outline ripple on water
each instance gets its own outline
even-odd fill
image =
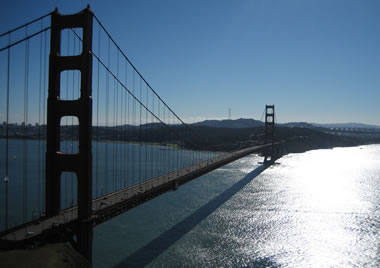
[[[182,191],[173,192],[173,200],[179,200],[175,207],[183,210],[183,215],[177,213],[178,220],[170,218],[171,224],[167,223],[162,215],[154,215],[155,221],[150,223],[141,223],[140,229],[151,228],[156,224],[163,226],[176,226],[182,220],[196,213],[212,201],[215,206],[198,222],[167,249],[159,254],[149,263],[148,267],[380,267],[380,209],[380,145],[348,148],[339,148],[331,150],[317,150],[299,154],[288,155],[279,160],[282,164],[272,166],[259,175],[246,181],[243,187],[236,188],[236,184],[246,179],[246,175],[256,167],[260,158],[250,156],[235,162],[218,171],[209,174],[195,181]],[[161,206],[161,213],[172,213]],[[225,200],[223,193],[230,189],[229,195]],[[181,195],[180,199],[175,199],[175,195]],[[232,189],[239,189],[231,194]],[[146,241],[153,239],[145,237]]]

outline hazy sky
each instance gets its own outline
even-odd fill
[[[48,1],[4,0],[0,12],[0,33],[53,10],[56,6],[62,14],[77,12],[86,7],[88,2],[96,15],[150,84],[178,115],[188,122],[214,118],[227,118],[230,107],[234,118],[260,118],[266,104],[276,104],[278,122],[303,121],[323,123],[344,122],[360,122],[380,125],[380,1],[358,0],[171,0],[80,1],[76,0]]]

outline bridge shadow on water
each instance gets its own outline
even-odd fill
[[[146,266],[191,230],[199,223],[207,217],[223,204],[266,169],[269,165],[262,165],[249,173],[242,179],[204,205],[180,222],[154,239],[144,246],[133,253],[114,267],[116,268],[127,267],[142,267]]]

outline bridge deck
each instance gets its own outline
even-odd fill
[[[157,196],[171,190],[175,190],[181,185],[193,179],[247,155],[258,152],[271,145],[267,144],[265,145],[255,146],[224,154],[188,167],[183,168],[172,172],[143,182],[93,200],[92,204],[93,210],[93,221],[94,225],[99,224]],[[1,241],[15,242],[19,241],[32,240],[43,233],[56,228],[68,227],[75,224],[77,220],[77,207],[73,207],[62,211],[59,215],[47,218],[43,216],[37,220],[17,227],[4,233],[0,237]]]

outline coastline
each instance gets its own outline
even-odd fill
[[[347,137],[331,136],[331,135],[327,138],[320,135],[309,135],[311,136],[300,137],[296,137],[287,140],[283,142],[279,145],[278,150],[280,155],[284,155],[292,153],[303,153],[311,150],[324,149],[330,149],[338,147],[353,147],[363,145],[380,144],[380,141],[374,140],[368,140],[364,139]]]

